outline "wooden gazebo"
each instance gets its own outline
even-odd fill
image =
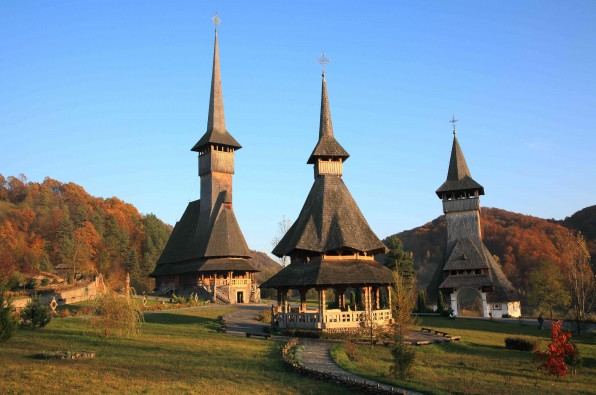
[[[277,256],[290,256],[291,263],[263,284],[260,288],[273,288],[277,290],[277,305],[274,309],[274,322],[281,328],[292,328],[337,331],[354,330],[368,324],[385,325],[391,323],[391,299],[389,288],[393,281],[393,273],[382,264],[374,260],[374,255],[386,252],[385,246],[372,231],[342,179],[343,162],[350,156],[334,137],[328,100],[325,76],[323,73],[319,140],[307,163],[314,165],[315,180],[307,199],[297,219],[272,252]],[[306,294],[311,288],[317,291],[318,306],[313,308],[307,307]],[[300,301],[298,306],[291,306],[288,299],[291,291],[297,292]],[[329,300],[328,295],[330,288],[334,296],[333,300]]]

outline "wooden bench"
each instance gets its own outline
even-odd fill
[[[450,336],[447,338],[451,341],[459,341],[461,338],[461,336]]]
[[[439,335],[444,337],[448,336],[448,333],[440,331],[436,331],[436,330],[434,331],[436,335]]]
[[[421,332],[424,332],[431,333],[433,330],[429,328],[423,328],[425,327],[421,328]]]
[[[262,337],[266,339],[271,339],[271,334],[258,333],[254,333],[246,332],[246,337],[250,338],[251,337]]]

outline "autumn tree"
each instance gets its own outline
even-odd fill
[[[551,322],[551,343],[549,343],[547,352],[539,352],[538,355],[543,362],[539,367],[540,370],[543,370],[546,375],[551,375],[559,377],[567,375],[568,367],[565,360],[575,355],[576,351],[574,345],[570,342],[571,336],[570,332],[562,330],[562,321]]]
[[[404,344],[404,339],[407,334],[417,322],[416,317],[412,314],[416,305],[417,297],[415,279],[402,276],[398,271],[394,271],[394,284],[391,289],[392,295],[392,314],[394,321],[394,345],[391,350],[393,360],[390,369],[391,374],[403,380],[407,380],[411,375],[415,357],[415,352],[413,348]]]
[[[596,280],[590,262],[591,258],[586,246],[586,243],[582,234],[577,232],[577,234],[567,238],[561,243],[561,247],[564,251],[565,255],[564,268],[563,272],[564,284],[571,297],[571,307],[578,325],[578,332],[580,329],[580,322],[586,319],[587,315],[591,310],[596,297]]]

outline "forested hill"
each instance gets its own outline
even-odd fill
[[[565,240],[572,233],[568,226],[574,230],[582,230],[592,256],[596,254],[596,242],[594,233],[596,205],[576,213],[562,221],[547,220],[494,208],[483,208],[481,212],[482,230],[484,242],[493,255],[497,256],[504,272],[515,287],[523,291],[527,289],[529,278],[533,271],[544,270],[545,267],[555,265],[561,268],[564,253],[561,248]],[[443,261],[446,241],[445,216],[443,215],[420,227],[396,234],[403,244],[405,249],[413,252],[415,269],[417,270],[419,283],[423,288],[428,284],[438,264]]]
[[[122,282],[127,271],[131,274],[131,283],[138,290],[146,290],[150,285],[146,275],[152,271],[172,229],[153,214],[141,215],[134,206],[114,197],[105,199],[91,196],[80,186],[74,183],[65,183],[49,178],[40,183],[28,181],[24,175],[6,178],[0,174],[0,275],[9,276],[16,271],[28,275],[43,271],[51,271],[58,265],[63,263],[86,275],[101,273],[116,284]]]
[[[65,183],[49,178],[40,183],[28,181],[24,175],[6,178],[0,173],[0,278],[23,275],[32,276],[41,271],[51,272],[58,264],[65,264],[83,275],[91,276],[100,272],[115,286],[122,285],[127,271],[131,276],[131,284],[137,291],[152,290],[152,281],[147,276],[154,268],[173,227],[164,223],[153,214],[141,215],[134,206],[114,197],[105,199],[91,196],[80,186],[74,183]],[[257,279],[263,282],[282,267],[262,252],[252,251],[254,267],[258,269]]]
[[[592,263],[595,264],[596,258],[596,204],[585,208],[577,212],[561,221],[556,221],[560,224],[570,229],[582,232],[586,240],[588,249],[592,257]]]

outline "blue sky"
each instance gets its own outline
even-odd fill
[[[282,215],[295,220],[313,181],[312,167],[305,164],[317,140],[320,103],[321,66],[315,62],[323,50],[332,61],[326,71],[335,136],[351,155],[344,167],[344,180],[378,237],[419,226],[443,213],[434,191],[445,180],[452,140],[450,116],[458,118],[458,137],[473,176],[486,190],[482,205],[557,220],[596,202],[596,30],[594,1],[425,1],[299,1],[54,1],[1,2],[0,12],[0,172],[6,176],[22,173],[35,182],[47,177],[78,183],[94,196],[116,196],[173,224],[179,219],[189,201],[199,197],[196,153],[189,151],[206,129],[213,46],[212,16],[217,8],[220,18],[220,54],[227,129],[245,147],[236,153],[234,208],[244,234],[252,249],[269,251]]]

